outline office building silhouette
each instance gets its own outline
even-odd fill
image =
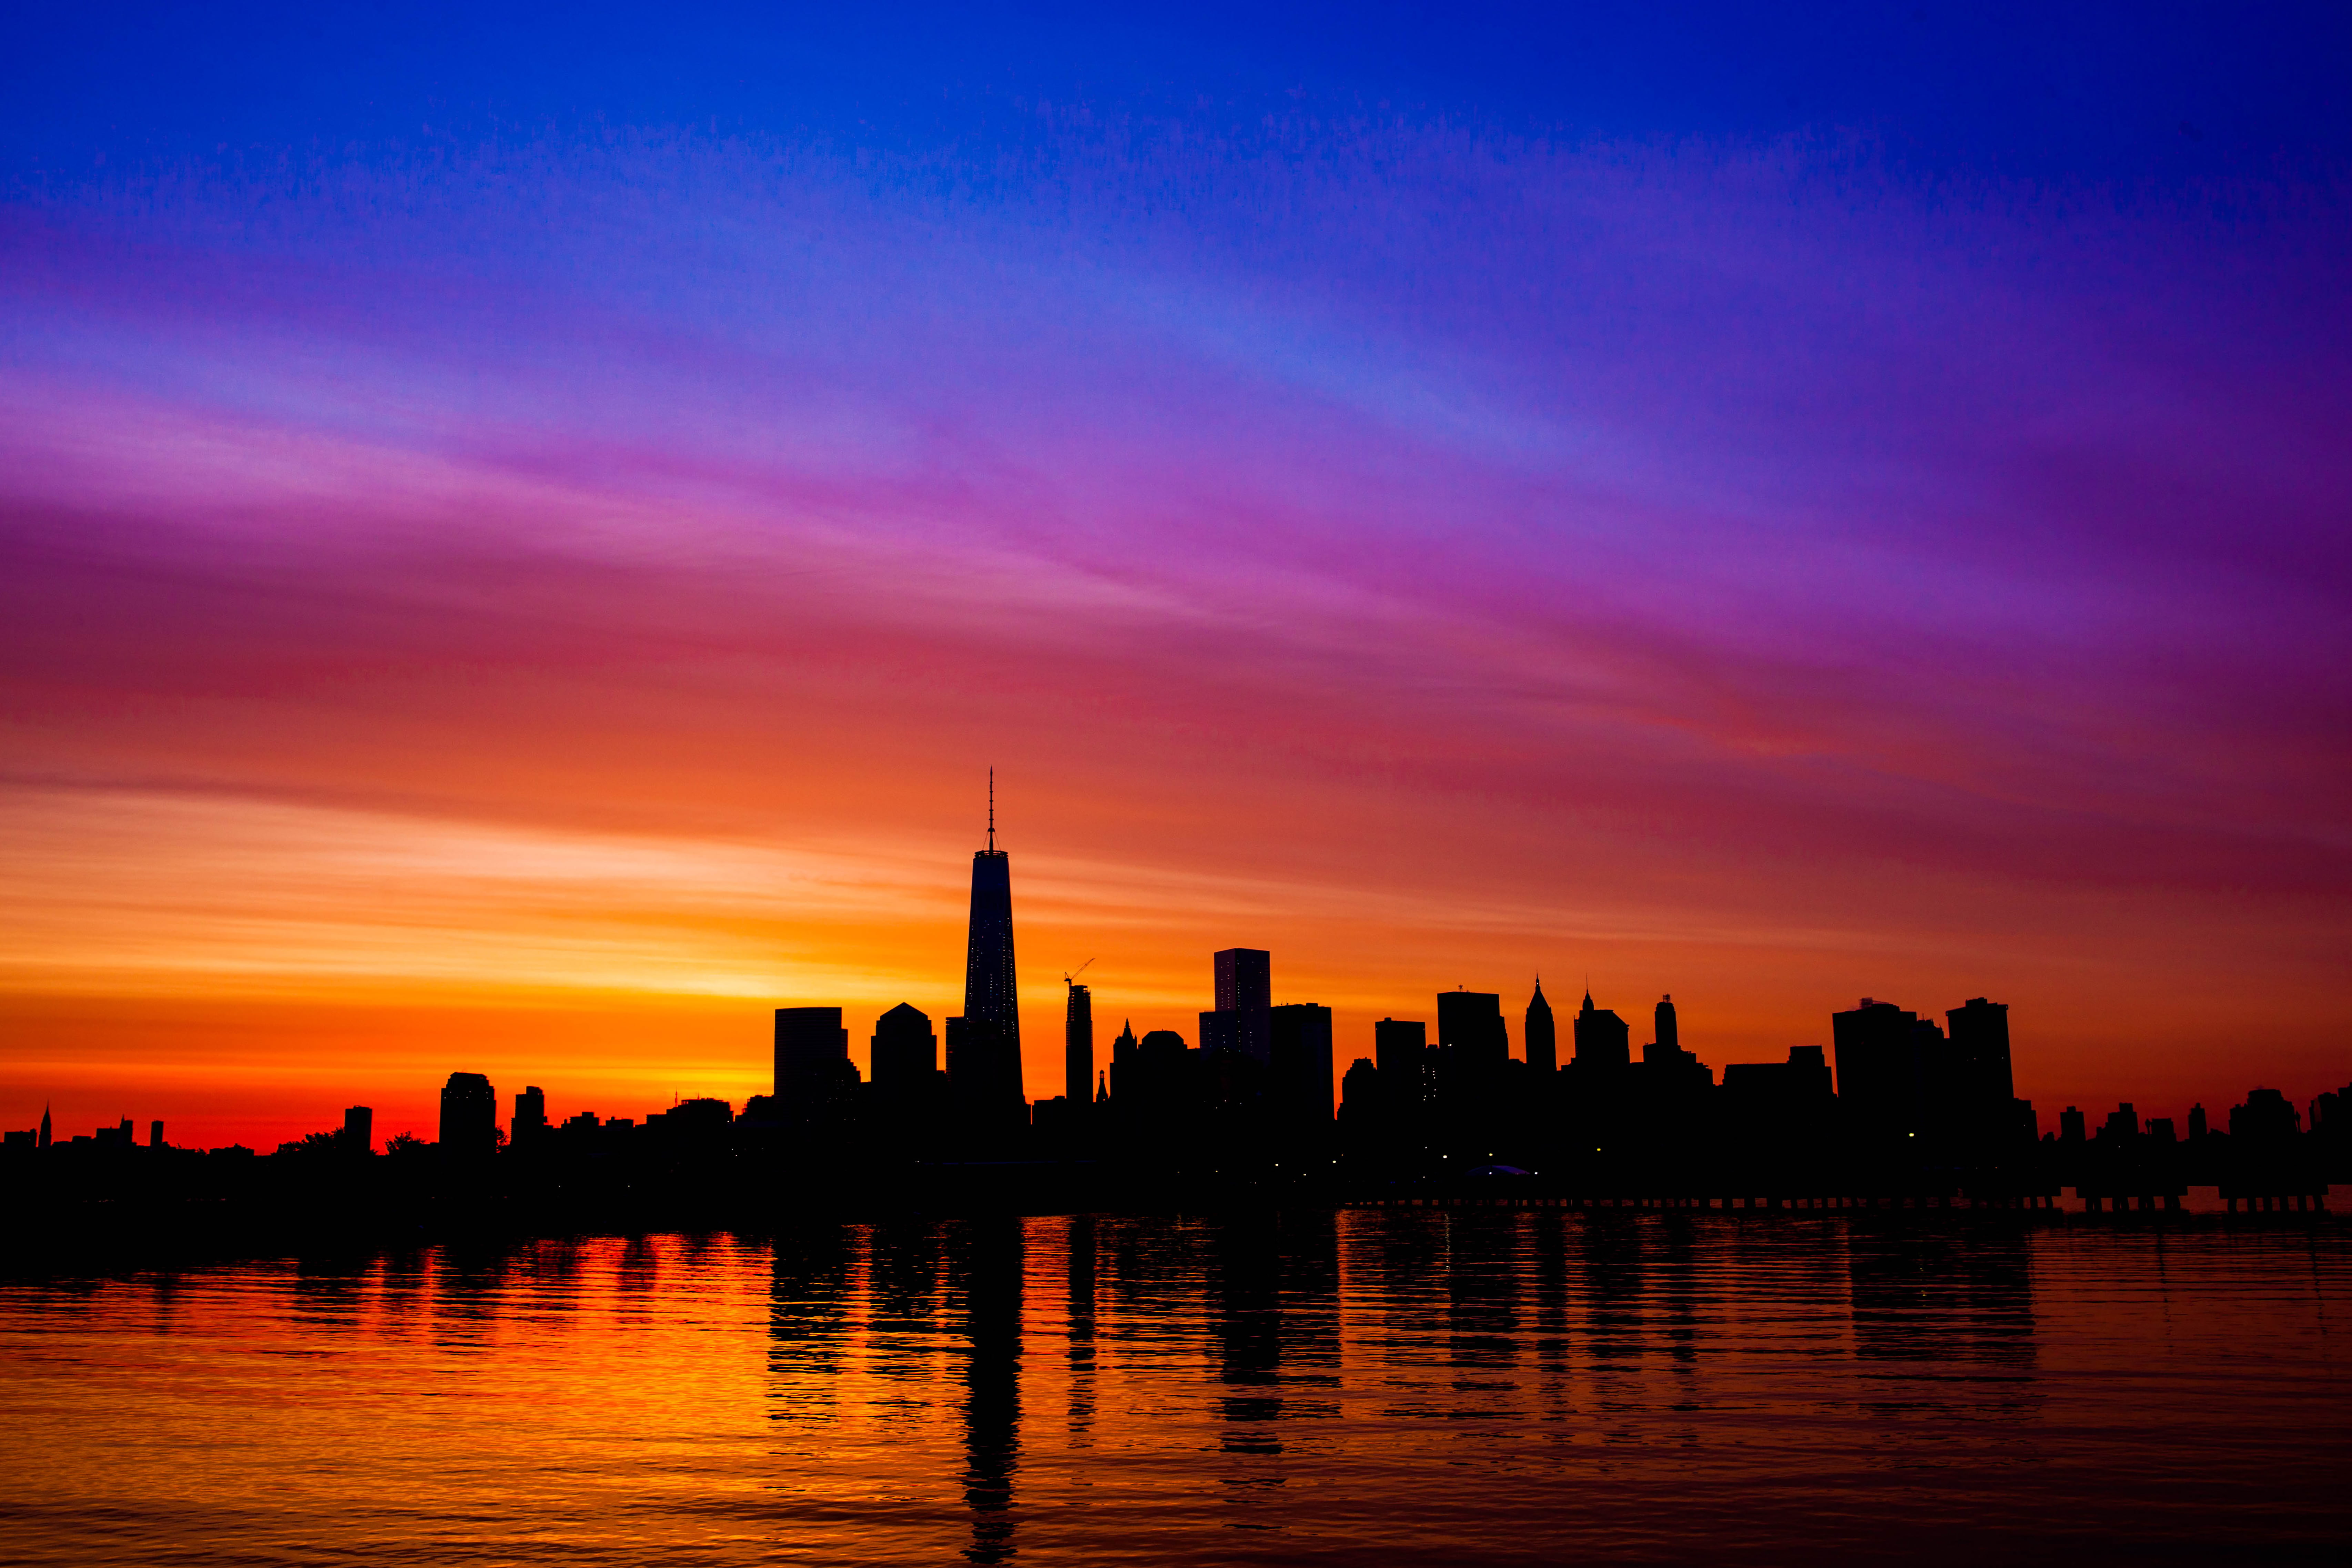
[[[1822,1127],[1835,1104],[1832,1074],[1822,1046],[1791,1047],[1785,1063],[1728,1063],[1723,1069],[1721,1087],[1726,1111],[1741,1126],[1801,1133]]]
[[[869,1040],[870,1078],[877,1099],[896,1100],[926,1091],[939,1069],[939,1043],[929,1016],[904,1002],[883,1013],[877,1020]]]
[[[1219,1012],[1240,1012],[1266,1009],[1271,1006],[1270,952],[1265,950],[1234,948],[1217,952],[1213,958],[1215,1005]]]
[[[1530,1068],[1542,1075],[1550,1075],[1558,1066],[1555,1020],[1551,1008],[1541,992],[1539,977],[1524,1015],[1523,1043],[1526,1059]]]
[[[1375,1063],[1384,1080],[1417,1078],[1424,1070],[1427,1043],[1425,1021],[1384,1018],[1375,1023]]]
[[[528,1086],[517,1095],[509,1129],[509,1143],[516,1148],[527,1147],[550,1130],[546,1114],[544,1091],[538,1086]]]
[[[366,1106],[355,1106],[345,1109],[341,1137],[347,1148],[357,1152],[368,1152],[373,1151],[373,1109]]]
[[[2249,1090],[2246,1101],[2231,1109],[2228,1121],[2231,1141],[2254,1145],[2273,1145],[2290,1142],[2300,1131],[2300,1117],[2293,1103],[2275,1089],[2257,1088]]]
[[[1331,1009],[1316,1004],[1288,1004],[1269,1009],[1270,1059],[1269,1099],[1278,1134],[1295,1149],[1304,1145],[1319,1149],[1332,1124],[1333,1039]]]
[[[1625,1068],[1631,1061],[1630,1027],[1613,1010],[1597,1009],[1588,990],[1572,1025],[1574,1043],[1573,1065],[1581,1068],[1602,1070]]]
[[[1483,1076],[1497,1072],[1508,1057],[1507,1035],[1501,1012],[1499,994],[1458,990],[1437,994],[1439,1051],[1447,1067]]]
[[[1270,1062],[1270,953],[1264,950],[1233,948],[1213,954],[1214,1009],[1200,1014],[1200,1047],[1204,1053],[1236,1052],[1262,1064]]]
[[[1095,1082],[1094,1039],[1090,988],[1085,984],[1072,982],[1067,986],[1065,1047],[1065,1094],[1074,1115],[1082,1116],[1089,1105],[1091,1089]]]
[[[152,1120],[150,1124],[150,1134],[149,1148],[159,1149],[164,1147],[163,1130],[164,1123],[160,1120]]]
[[[445,1155],[461,1158],[487,1158],[495,1152],[498,1143],[496,1091],[483,1074],[453,1071],[441,1091],[438,1142]]]
[[[1113,1104],[1118,1104],[1133,1087],[1132,1081],[1138,1042],[1130,1021],[1123,1021],[1121,1032],[1113,1041],[1111,1059],[1108,1073],[1108,1093]]]
[[[1890,1004],[1864,997],[1854,1009],[1832,1014],[1832,1042],[1841,1112],[1849,1126],[1885,1142],[1916,1138],[1925,1130],[1928,1071],[1928,1032],[1941,1044],[1941,1034],[1931,1022]]]
[[[948,1034],[949,1071],[961,1114],[975,1131],[999,1131],[1026,1124],[1029,1116],[1023,1085],[1013,932],[1008,857],[995,846],[992,768],[991,772],[987,847],[974,854],[971,889],[964,1007],[960,1019],[950,1019]]]
[[[834,1119],[845,1101],[857,1079],[848,1058],[847,1034],[839,1006],[804,1006],[775,1009],[773,1089],[777,1113],[789,1123],[802,1125]]]

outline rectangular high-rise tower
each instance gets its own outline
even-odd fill
[[[1229,1013],[1265,1009],[1271,1005],[1269,951],[1233,948],[1213,953],[1215,1010]]]
[[[1498,1072],[1508,1055],[1507,1036],[1500,1007],[1500,994],[1456,991],[1437,995],[1439,1049],[1456,1070]]]
[[[774,1095],[781,1108],[790,1116],[799,1118],[819,1113],[832,1101],[841,1085],[842,1070],[848,1066],[847,1035],[839,1006],[803,1006],[774,1010]]]
[[[1204,1052],[1234,1051],[1265,1063],[1270,1058],[1270,954],[1267,951],[1235,948],[1218,952],[1213,955],[1215,1009],[1201,1015],[1201,1047]]]
[[[1066,1097],[1074,1115],[1083,1116],[1094,1099],[1094,1033],[1089,986],[1073,982],[1069,984],[1066,1026]]]

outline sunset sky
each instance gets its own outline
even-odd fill
[[[0,1126],[163,1119],[173,1142],[275,1145],[362,1103],[425,1136],[450,1069],[609,1115],[768,1089],[770,1008],[840,1003],[861,1065],[874,1016],[903,999],[941,1019],[960,1009],[965,890],[992,764],[1013,882],[1030,1094],[1060,1091],[1061,974],[1091,958],[1102,1054],[1122,1018],[1195,1035],[1216,947],[1271,948],[1276,1000],[1330,1004],[1343,1067],[1382,1016],[1433,1017],[1437,989],[1499,990],[1516,1024],[1533,978],[1647,1022],[1664,991],[1704,1061],[1777,1060],[1864,994],[1937,1015],[1977,994],[2011,1003],[2020,1089],[2039,1109],[2225,1110],[2259,1082],[2301,1100],[2352,1079],[2352,34],[2340,9],[1927,6],[1454,7],[1083,9],[605,13],[592,7],[45,7],[18,19],[0,75]]]

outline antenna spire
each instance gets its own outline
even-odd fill
[[[992,854],[995,848],[994,838],[993,781],[993,766],[989,769],[988,795],[988,850]]]

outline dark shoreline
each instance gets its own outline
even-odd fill
[[[2159,1208],[2097,1212],[1909,1194],[1842,1200],[1792,1198],[1738,1200],[1545,1193],[1426,1193],[1393,1195],[1238,1188],[1178,1193],[1162,1184],[1112,1180],[1059,1192],[959,1189],[877,1196],[806,1194],[791,1203],[667,1195],[625,1203],[576,1204],[452,1194],[383,1205],[248,1200],[89,1200],[16,1212],[0,1221],[0,1278],[21,1283],[47,1279],[122,1275],[280,1258],[379,1253],[442,1247],[506,1247],[563,1237],[724,1234],[768,1240],[810,1227],[1057,1215],[1181,1216],[1277,1223],[1286,1215],[1372,1209],[1389,1212],[1550,1212],[1605,1220],[1658,1219],[1745,1224],[1836,1221],[1868,1229],[2067,1229],[2198,1231],[2330,1227],[2346,1216],[2325,1206],[2225,1214]]]

